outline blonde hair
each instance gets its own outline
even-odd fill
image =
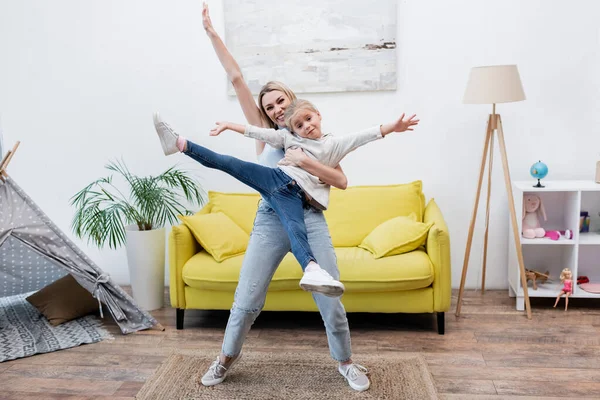
[[[572,273],[569,268],[564,268],[561,273],[560,276],[561,283],[562,282],[566,279],[566,275],[569,274],[570,274],[572,278]]]
[[[285,123],[289,130],[293,133],[292,120],[300,111],[307,110],[311,111],[315,113],[319,113],[318,112],[317,108],[310,102],[306,100],[302,99],[297,99],[290,104],[286,109],[284,115]]]
[[[276,122],[273,122],[266,112],[264,108],[262,100],[265,94],[274,91],[280,91],[288,97],[290,102],[294,102],[297,98],[294,92],[286,85],[280,82],[276,81],[269,81],[262,87],[259,93],[258,98],[258,102],[260,113],[264,120],[268,123],[271,128],[277,128]]]

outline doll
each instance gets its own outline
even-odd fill
[[[522,231],[523,237],[529,239],[538,238],[542,238],[545,236],[546,232],[541,226],[538,215],[542,217],[545,221],[547,220],[545,210],[541,198],[536,195],[526,195],[523,200],[523,210]]]
[[[564,268],[560,275],[560,279],[563,284],[561,291],[557,297],[554,305],[555,309],[561,297],[564,293],[565,297],[565,311],[567,311],[568,303],[568,299],[572,292],[572,273],[569,268]]]

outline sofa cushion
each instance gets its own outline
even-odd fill
[[[425,204],[421,180],[405,184],[378,186],[360,186],[350,187],[345,190],[332,189],[329,207],[324,213],[329,227],[334,247],[357,247],[369,233],[380,224],[392,218],[399,216],[406,216],[414,212],[418,221],[422,221]]]
[[[224,213],[218,212],[219,213],[199,214],[191,216],[178,216],[190,230],[200,245],[218,262],[245,253],[249,239],[249,235],[244,231]]]
[[[376,259],[380,258],[404,253],[412,251],[423,245],[427,239],[427,235],[433,223],[426,224],[415,220],[413,213],[409,216],[399,216],[384,222],[374,229],[361,243],[358,247],[370,251]]]
[[[377,259],[368,251],[356,247],[335,249],[342,282],[346,285],[346,291],[362,292],[392,291],[417,289],[430,286],[433,281],[433,268],[428,256],[424,251],[418,250],[408,253]],[[203,290],[226,291],[235,292],[243,259],[243,255],[230,258],[218,264],[207,252],[201,251],[192,257],[184,266],[182,272],[182,277],[186,285]],[[287,254],[276,271],[269,287],[270,291],[302,290],[299,286],[299,281],[302,276],[301,268],[291,253]]]
[[[359,292],[411,290],[430,286],[433,281],[433,267],[428,255],[423,250],[417,250],[407,253],[376,259],[369,251],[354,247],[349,248],[335,248],[342,281],[348,290]]]
[[[255,216],[261,196],[256,193],[224,193],[209,191],[208,195],[210,204],[212,204],[211,213],[216,213],[221,212],[225,214],[248,234],[252,232]]]

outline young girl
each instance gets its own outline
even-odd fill
[[[284,226],[290,240],[293,253],[304,271],[300,286],[307,291],[312,291],[335,297],[340,296],[344,291],[344,285],[336,280],[318,265],[309,245],[304,220],[303,208],[310,205],[324,211],[328,205],[330,186],[321,182],[315,177],[299,167],[282,165],[277,168],[270,168],[228,156],[215,153],[180,136],[155,113],[154,123],[165,154],[169,155],[181,151],[207,167],[221,170],[258,191],[273,208]],[[321,115],[311,103],[305,100],[295,100],[285,111],[285,122],[293,134],[284,129],[277,130],[219,121],[209,135],[215,136],[228,129],[265,142],[276,148],[300,148],[311,157],[328,166],[337,166],[344,156],[355,149],[372,141],[385,137],[388,133],[410,130],[419,122],[414,115],[405,121],[404,114],[396,121],[378,126],[353,134],[341,136],[325,135],[321,132]]]

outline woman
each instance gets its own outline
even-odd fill
[[[233,366],[241,357],[241,349],[246,335],[263,307],[269,283],[281,261],[291,248],[286,232],[277,215],[267,202],[261,200],[256,216],[254,226],[241,269],[234,301],[226,329],[221,353],[202,377],[202,383],[208,387],[221,383]],[[285,126],[284,117],[285,108],[297,97],[287,86],[277,82],[270,82],[261,89],[257,105],[238,65],[212,26],[207,5],[203,6],[203,25],[217,55],[233,85],[247,122],[251,125],[276,128]],[[345,310],[339,297],[330,297],[313,293],[313,298],[324,320],[331,356],[339,363],[338,371],[345,377],[352,388],[359,391],[367,390],[370,385],[365,368],[352,362],[350,333]],[[297,165],[331,185],[343,189],[347,187],[347,180],[340,166],[334,169],[323,165],[309,158],[300,150],[289,150],[286,154],[256,140],[256,149],[259,163],[274,168],[281,159],[285,165]],[[339,280],[337,261],[323,212],[311,207],[304,210],[304,215],[309,242],[318,262],[334,279]]]

